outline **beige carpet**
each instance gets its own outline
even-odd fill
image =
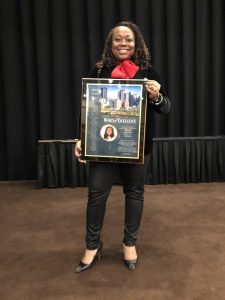
[[[107,211],[102,236],[104,247],[101,261],[96,263],[92,269],[81,274],[75,274],[74,269],[82,255],[84,249],[85,217],[87,188],[36,189],[34,180],[21,182],[0,182],[0,300],[78,300],[82,299],[105,300],[129,299],[142,300],[225,300],[225,183],[213,183],[146,186],[144,213],[137,246],[139,258],[139,263],[135,273],[126,269],[122,262],[122,249],[121,245],[123,230],[124,204],[121,186],[114,186],[108,202]]]

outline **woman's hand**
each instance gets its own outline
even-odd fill
[[[149,94],[149,97],[153,103],[154,102],[157,101],[159,93],[161,86],[158,82],[154,80],[150,80],[146,79],[146,81],[145,85],[146,89]]]
[[[82,151],[81,144],[81,140],[78,140],[75,146],[75,155],[79,162],[82,163],[86,163],[86,162],[85,160],[81,160]]]

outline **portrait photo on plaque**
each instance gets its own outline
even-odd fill
[[[82,152],[82,159],[93,161],[117,162],[144,163],[144,154],[146,106],[146,100],[147,96],[145,86],[145,80],[141,79],[118,79],[82,78],[81,113],[81,130]]]

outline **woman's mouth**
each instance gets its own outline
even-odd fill
[[[128,49],[118,49],[118,52],[121,54],[126,54],[128,51]]]

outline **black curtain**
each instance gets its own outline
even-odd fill
[[[37,141],[44,139],[72,139],[79,135],[79,119],[81,78],[86,77],[89,71],[100,57],[107,34],[118,21],[127,20],[135,22],[140,28],[152,55],[152,63],[161,76],[167,92],[173,103],[171,111],[168,116],[157,116],[155,137],[217,136],[225,134],[225,88],[224,47],[225,27],[225,0],[75,0],[0,0],[0,166],[0,180],[34,179],[36,175],[36,157]]]
[[[219,181],[225,181],[225,136],[217,136],[215,137],[200,137],[158,138],[154,138],[152,148],[152,155],[145,155],[145,184],[189,183],[193,183]],[[80,164],[74,155],[74,150],[75,142],[67,140],[65,141],[51,141],[40,141],[38,144],[38,166],[36,186],[40,188],[45,187],[67,187],[86,186],[88,182],[88,172],[89,164]],[[116,173],[114,184],[121,184],[119,173]]]

